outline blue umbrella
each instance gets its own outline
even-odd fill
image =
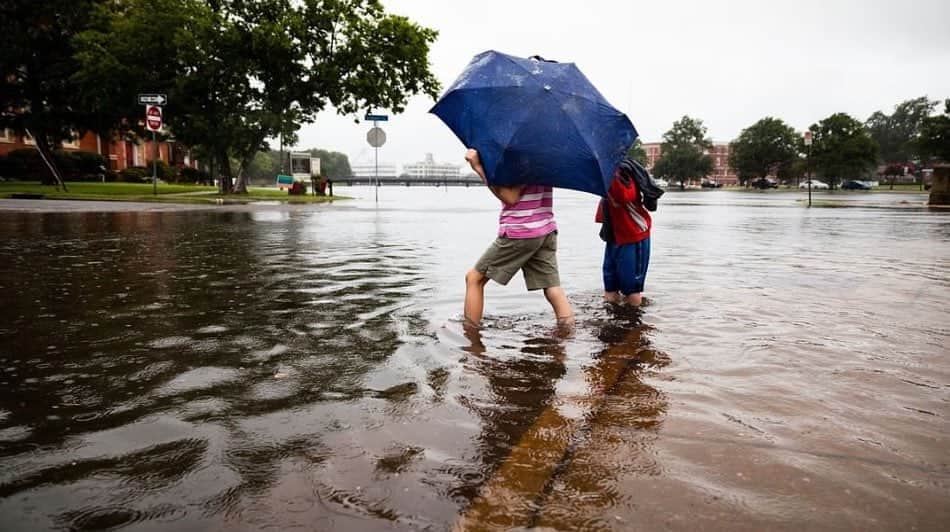
[[[605,196],[617,166],[637,136],[636,130],[626,115],[610,105],[573,63],[557,63],[536,57],[527,59],[488,50],[476,56],[430,111],[442,119],[466,146],[478,149],[489,184],[494,185],[540,184],[583,191]]]

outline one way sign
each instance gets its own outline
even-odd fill
[[[167,102],[167,98],[165,94],[138,94],[138,103],[144,105],[153,105],[164,106]]]

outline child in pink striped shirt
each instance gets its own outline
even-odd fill
[[[484,287],[490,278],[505,286],[519,269],[523,271],[527,290],[543,289],[545,297],[551,305],[559,324],[569,325],[573,323],[573,310],[560,283],[556,259],[557,239],[557,228],[553,212],[553,191],[550,186],[536,185],[518,185],[514,186],[489,186],[490,191],[502,202],[497,238],[465,276],[466,288],[464,314],[467,321],[477,325],[481,321],[484,304]],[[465,157],[473,169],[487,186],[487,180],[477,151],[469,148]]]

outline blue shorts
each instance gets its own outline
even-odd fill
[[[603,276],[604,288],[606,292],[615,292],[619,291],[626,296],[631,294],[643,292],[650,256],[650,237],[640,242],[621,245],[606,242],[603,266]]]

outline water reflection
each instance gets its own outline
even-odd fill
[[[607,507],[616,502],[618,474],[634,470],[646,474],[658,474],[648,445],[659,429],[668,403],[663,395],[640,378],[644,372],[653,372],[670,363],[666,356],[650,349],[639,309],[613,306],[595,310],[596,303],[588,302],[580,307],[591,319],[579,324],[576,334],[591,334],[604,345],[582,369],[585,388],[568,381],[557,382],[566,375],[563,339],[553,336],[528,340],[514,364],[485,364],[477,366],[503,401],[491,400],[491,405],[507,405],[499,415],[497,408],[478,412],[484,418],[481,450],[488,477],[478,487],[478,494],[454,526],[455,530],[506,530],[539,526],[566,530],[610,528],[610,523],[597,521]],[[487,359],[479,328],[468,327],[465,334],[473,343],[466,349],[481,360]],[[504,414],[509,414],[517,423],[505,423]],[[525,355],[536,353],[543,356],[539,359]]]
[[[456,526],[604,529],[718,528],[775,529],[798,525],[814,529],[938,528],[946,521],[949,473],[945,466],[950,398],[946,304],[950,297],[950,220],[945,213],[905,208],[801,209],[790,196],[723,193],[668,195],[657,218],[649,304],[641,315],[611,313],[599,305],[601,248],[588,195],[558,195],[563,280],[580,318],[569,336],[552,329],[547,303],[517,288],[490,287],[485,328],[472,335],[461,327],[462,272],[478,257],[470,236],[492,230],[498,206],[483,190],[386,189],[380,199],[286,209],[159,213],[0,214],[0,429],[0,529],[349,530],[444,530]]]
[[[313,420],[278,431],[257,422],[320,403],[367,395],[393,400],[413,392],[415,385],[368,391],[362,379],[401,346],[404,324],[419,323],[419,316],[404,310],[407,298],[420,296],[421,270],[426,260],[412,240],[395,243],[369,240],[345,246],[323,243],[301,217],[261,217],[259,213],[144,215],[121,213],[105,215],[43,216],[41,230],[3,241],[2,278],[18,278],[21,294],[0,309],[4,332],[0,455],[6,464],[0,472],[0,496],[12,501],[22,492],[41,497],[69,486],[80,493],[93,486],[120,482],[130,506],[113,507],[116,491],[95,491],[95,495],[67,496],[46,511],[52,520],[78,530],[153,518],[164,512],[142,503],[152,494],[192,485],[172,507],[195,502],[212,514],[232,512],[247,500],[269,490],[287,459],[319,464],[328,453],[321,443],[321,423]],[[7,223],[18,229],[27,223],[16,215]]]

